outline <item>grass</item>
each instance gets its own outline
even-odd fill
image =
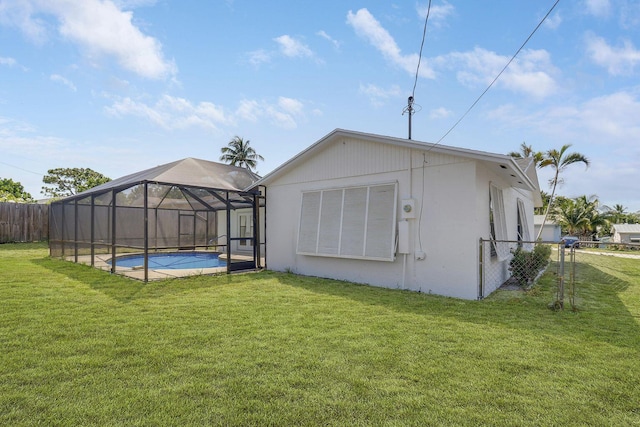
[[[270,272],[216,277],[198,277],[145,284],[83,266],[48,258],[45,246],[37,244],[0,245],[0,425],[104,426],[211,425],[366,425],[475,426],[576,425],[619,426],[640,425],[640,261],[597,256],[576,270],[576,289],[579,311],[553,312],[546,307],[555,297],[555,278],[550,272],[529,292],[499,292],[484,301],[468,301]]]

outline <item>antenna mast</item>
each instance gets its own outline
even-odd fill
[[[415,110],[413,107],[414,97],[409,95],[408,99],[408,103],[407,107],[403,110],[403,116],[405,112],[408,113],[408,139],[411,140],[412,138],[412,115],[414,114]]]

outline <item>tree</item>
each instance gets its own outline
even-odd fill
[[[562,227],[563,231],[570,235],[579,236],[581,240],[585,240],[592,239],[597,233],[599,229],[607,224],[607,219],[598,211],[599,201],[595,195],[588,197],[584,195],[573,199],[558,197],[552,213],[553,218]]]
[[[547,193],[541,190],[540,192],[541,198],[543,203],[541,207],[535,207],[534,210],[534,214],[537,215],[544,215],[546,209],[549,203],[550,199],[550,194]]]
[[[561,150],[553,149],[548,150],[544,155],[544,159],[539,165],[540,168],[550,166],[554,169],[554,177],[549,181],[552,189],[548,205],[536,240],[539,239],[545,224],[551,208],[553,204],[554,198],[558,183],[560,182],[560,175],[566,168],[572,164],[580,162],[584,163],[588,167],[590,163],[588,159],[583,154],[575,152],[567,153],[567,151],[571,146],[571,144],[566,144],[561,147]]]
[[[531,145],[528,145],[523,141],[520,146],[520,152],[514,151],[507,153],[508,156],[519,159],[533,157],[537,167],[540,167],[540,165],[544,160],[544,154],[538,151],[534,151]]]
[[[258,160],[264,161],[264,158],[255,151],[250,145],[250,140],[245,141],[242,137],[234,136],[229,142],[227,147],[223,147],[221,150],[222,155],[219,159],[234,166],[244,167],[252,171],[256,168]]]
[[[29,193],[25,191],[23,185],[19,182],[14,181],[9,178],[0,178],[0,202],[10,201],[17,202],[32,202],[34,201],[32,197]]]
[[[53,185],[53,187],[43,186],[42,193],[49,197],[57,198],[71,196],[107,182],[111,181],[111,179],[89,168],[57,168],[48,170],[46,175],[42,178],[44,183]]]
[[[613,224],[622,224],[626,223],[629,224],[638,223],[639,219],[637,214],[627,212],[627,208],[620,204],[615,204],[613,207],[603,206],[602,211],[603,209],[604,214],[609,220]]]

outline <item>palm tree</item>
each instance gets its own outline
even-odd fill
[[[557,199],[551,214],[553,218],[561,227],[566,234],[577,236],[583,234],[589,227],[589,220],[588,207],[578,199],[571,199],[559,196]]]
[[[551,149],[546,152],[542,161],[539,165],[540,168],[550,166],[554,169],[554,176],[550,181],[550,183],[552,190],[549,201],[542,224],[535,240],[539,239],[547,219],[549,212],[554,200],[555,193],[557,186],[560,181],[560,175],[569,165],[580,162],[584,163],[588,167],[590,163],[588,159],[583,154],[575,152],[571,153],[567,153],[567,151],[571,146],[571,144],[564,144],[560,150],[555,149]]]
[[[528,145],[523,141],[520,146],[520,152],[514,151],[507,153],[508,156],[519,159],[533,157],[537,167],[540,167],[540,165],[544,159],[544,154],[538,151],[538,152],[534,151],[531,145]]]
[[[574,199],[570,199],[559,196],[553,209],[552,215],[555,220],[567,234],[579,236],[581,240],[591,240],[596,235],[600,228],[607,225],[607,218],[598,211],[599,201],[595,195],[588,197],[584,195]]]
[[[258,160],[264,161],[263,156],[259,155],[250,145],[250,140],[245,141],[242,137],[234,136],[229,142],[227,147],[220,148],[222,154],[220,160],[234,166],[244,167],[252,171],[256,168]]]
[[[603,209],[605,214],[613,224],[621,224],[626,222],[630,214],[626,210],[627,208],[620,204],[615,204],[613,207],[603,206]]]

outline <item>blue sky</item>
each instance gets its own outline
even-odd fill
[[[235,134],[250,140],[253,147],[267,159],[257,169],[264,175],[336,128],[407,138],[407,116],[402,113],[413,88],[428,1],[304,1],[48,0],[0,0],[0,177],[20,181],[35,198],[41,197],[42,177],[49,168],[86,166],[113,178],[186,157],[219,160],[220,150]],[[568,197],[597,194],[604,205],[622,204],[631,211],[640,211],[640,2],[633,0],[562,0],[494,86],[441,144],[501,153],[517,150],[523,141],[542,151],[568,144],[591,160],[590,168],[575,164],[567,169],[559,193]],[[476,100],[551,8],[555,0],[433,1],[415,93],[416,113],[413,117],[412,139],[436,143]],[[548,191],[549,170],[539,172],[542,189]]]

